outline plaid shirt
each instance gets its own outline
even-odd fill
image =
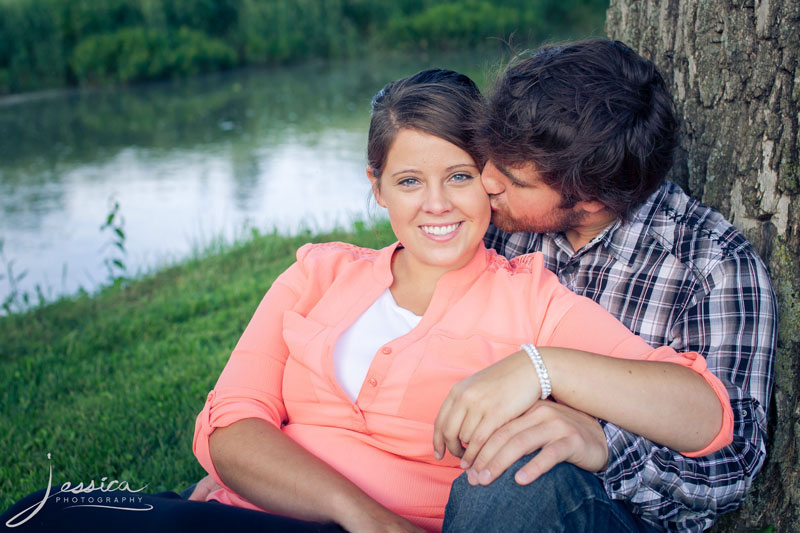
[[[625,224],[617,220],[576,253],[563,234],[505,234],[491,225],[485,237],[486,245],[509,258],[537,251],[543,252],[546,266],[570,289],[597,302],[652,346],[668,345],[679,351],[697,351],[706,357],[709,369],[727,385],[734,414],[734,435],[732,445],[702,458],[689,458],[601,420],[608,441],[609,459],[607,470],[597,473],[611,499],[631,502],[633,511],[649,523],[669,530],[698,531],[710,527],[718,514],[738,508],[765,459],[766,416],[773,380],[772,373],[777,331],[777,303],[766,268],[742,234],[715,211],[688,197],[676,184],[664,183]]]

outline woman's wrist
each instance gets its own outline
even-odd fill
[[[404,520],[365,494],[355,496],[340,495],[342,499],[335,503],[336,511],[333,521],[347,531],[362,532],[381,531],[385,529],[385,525],[398,520]]]
[[[549,374],[540,352],[533,344],[524,344],[520,347],[527,355],[537,374],[540,394],[538,399],[545,400],[552,394],[552,387]]]
[[[377,502],[364,493],[354,485],[331,494],[331,519],[347,531],[359,531],[370,530],[369,526],[375,522],[375,516],[385,509]]]

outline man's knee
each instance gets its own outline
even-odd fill
[[[601,484],[593,475],[568,463],[560,463],[528,485],[518,485],[514,478],[515,473],[532,458],[532,454],[521,459],[500,476],[496,481],[487,486],[473,486],[468,483],[466,475],[462,474],[453,482],[448,508],[457,509],[475,504],[483,511],[492,504],[502,507],[512,507],[518,510],[519,506],[535,500],[536,511],[544,507],[577,498],[581,500],[592,497],[599,493],[605,497]]]
[[[531,454],[520,460],[489,486],[470,486],[464,474],[454,481],[446,510],[444,526],[445,531],[532,531],[564,531],[565,521],[584,514],[583,509],[597,505],[610,506],[617,505],[610,501],[598,479],[593,475],[569,463],[561,463],[528,485],[518,485],[514,479],[515,472],[532,458]]]

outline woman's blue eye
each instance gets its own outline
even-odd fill
[[[405,186],[407,187],[415,185],[419,182],[416,178],[404,178],[397,182],[399,186]]]
[[[451,179],[452,180],[456,182],[464,182],[473,179],[473,175],[463,173],[459,173],[452,176]]]

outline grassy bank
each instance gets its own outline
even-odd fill
[[[295,250],[306,242],[341,240],[371,247],[382,247],[394,239],[387,222],[371,227],[360,226],[352,233],[336,232],[315,236],[254,235],[253,239],[191,260],[121,286],[107,288],[95,296],[63,300],[25,314],[0,317],[0,453],[0,510],[24,495],[46,486],[48,471],[47,452],[52,454],[54,484],[98,481],[103,477],[128,481],[133,489],[148,484],[147,492],[181,489],[205,474],[191,455],[194,419],[260,299],[276,277],[293,262]]]
[[[338,58],[359,56],[368,51],[447,49],[492,45],[513,35],[515,42],[525,45],[556,37],[601,33],[608,0],[393,0],[275,0],[267,2],[252,0],[173,0],[166,2],[135,0],[0,0],[0,94],[78,85],[103,85],[187,76],[245,65],[265,65],[300,61],[315,58]]]

